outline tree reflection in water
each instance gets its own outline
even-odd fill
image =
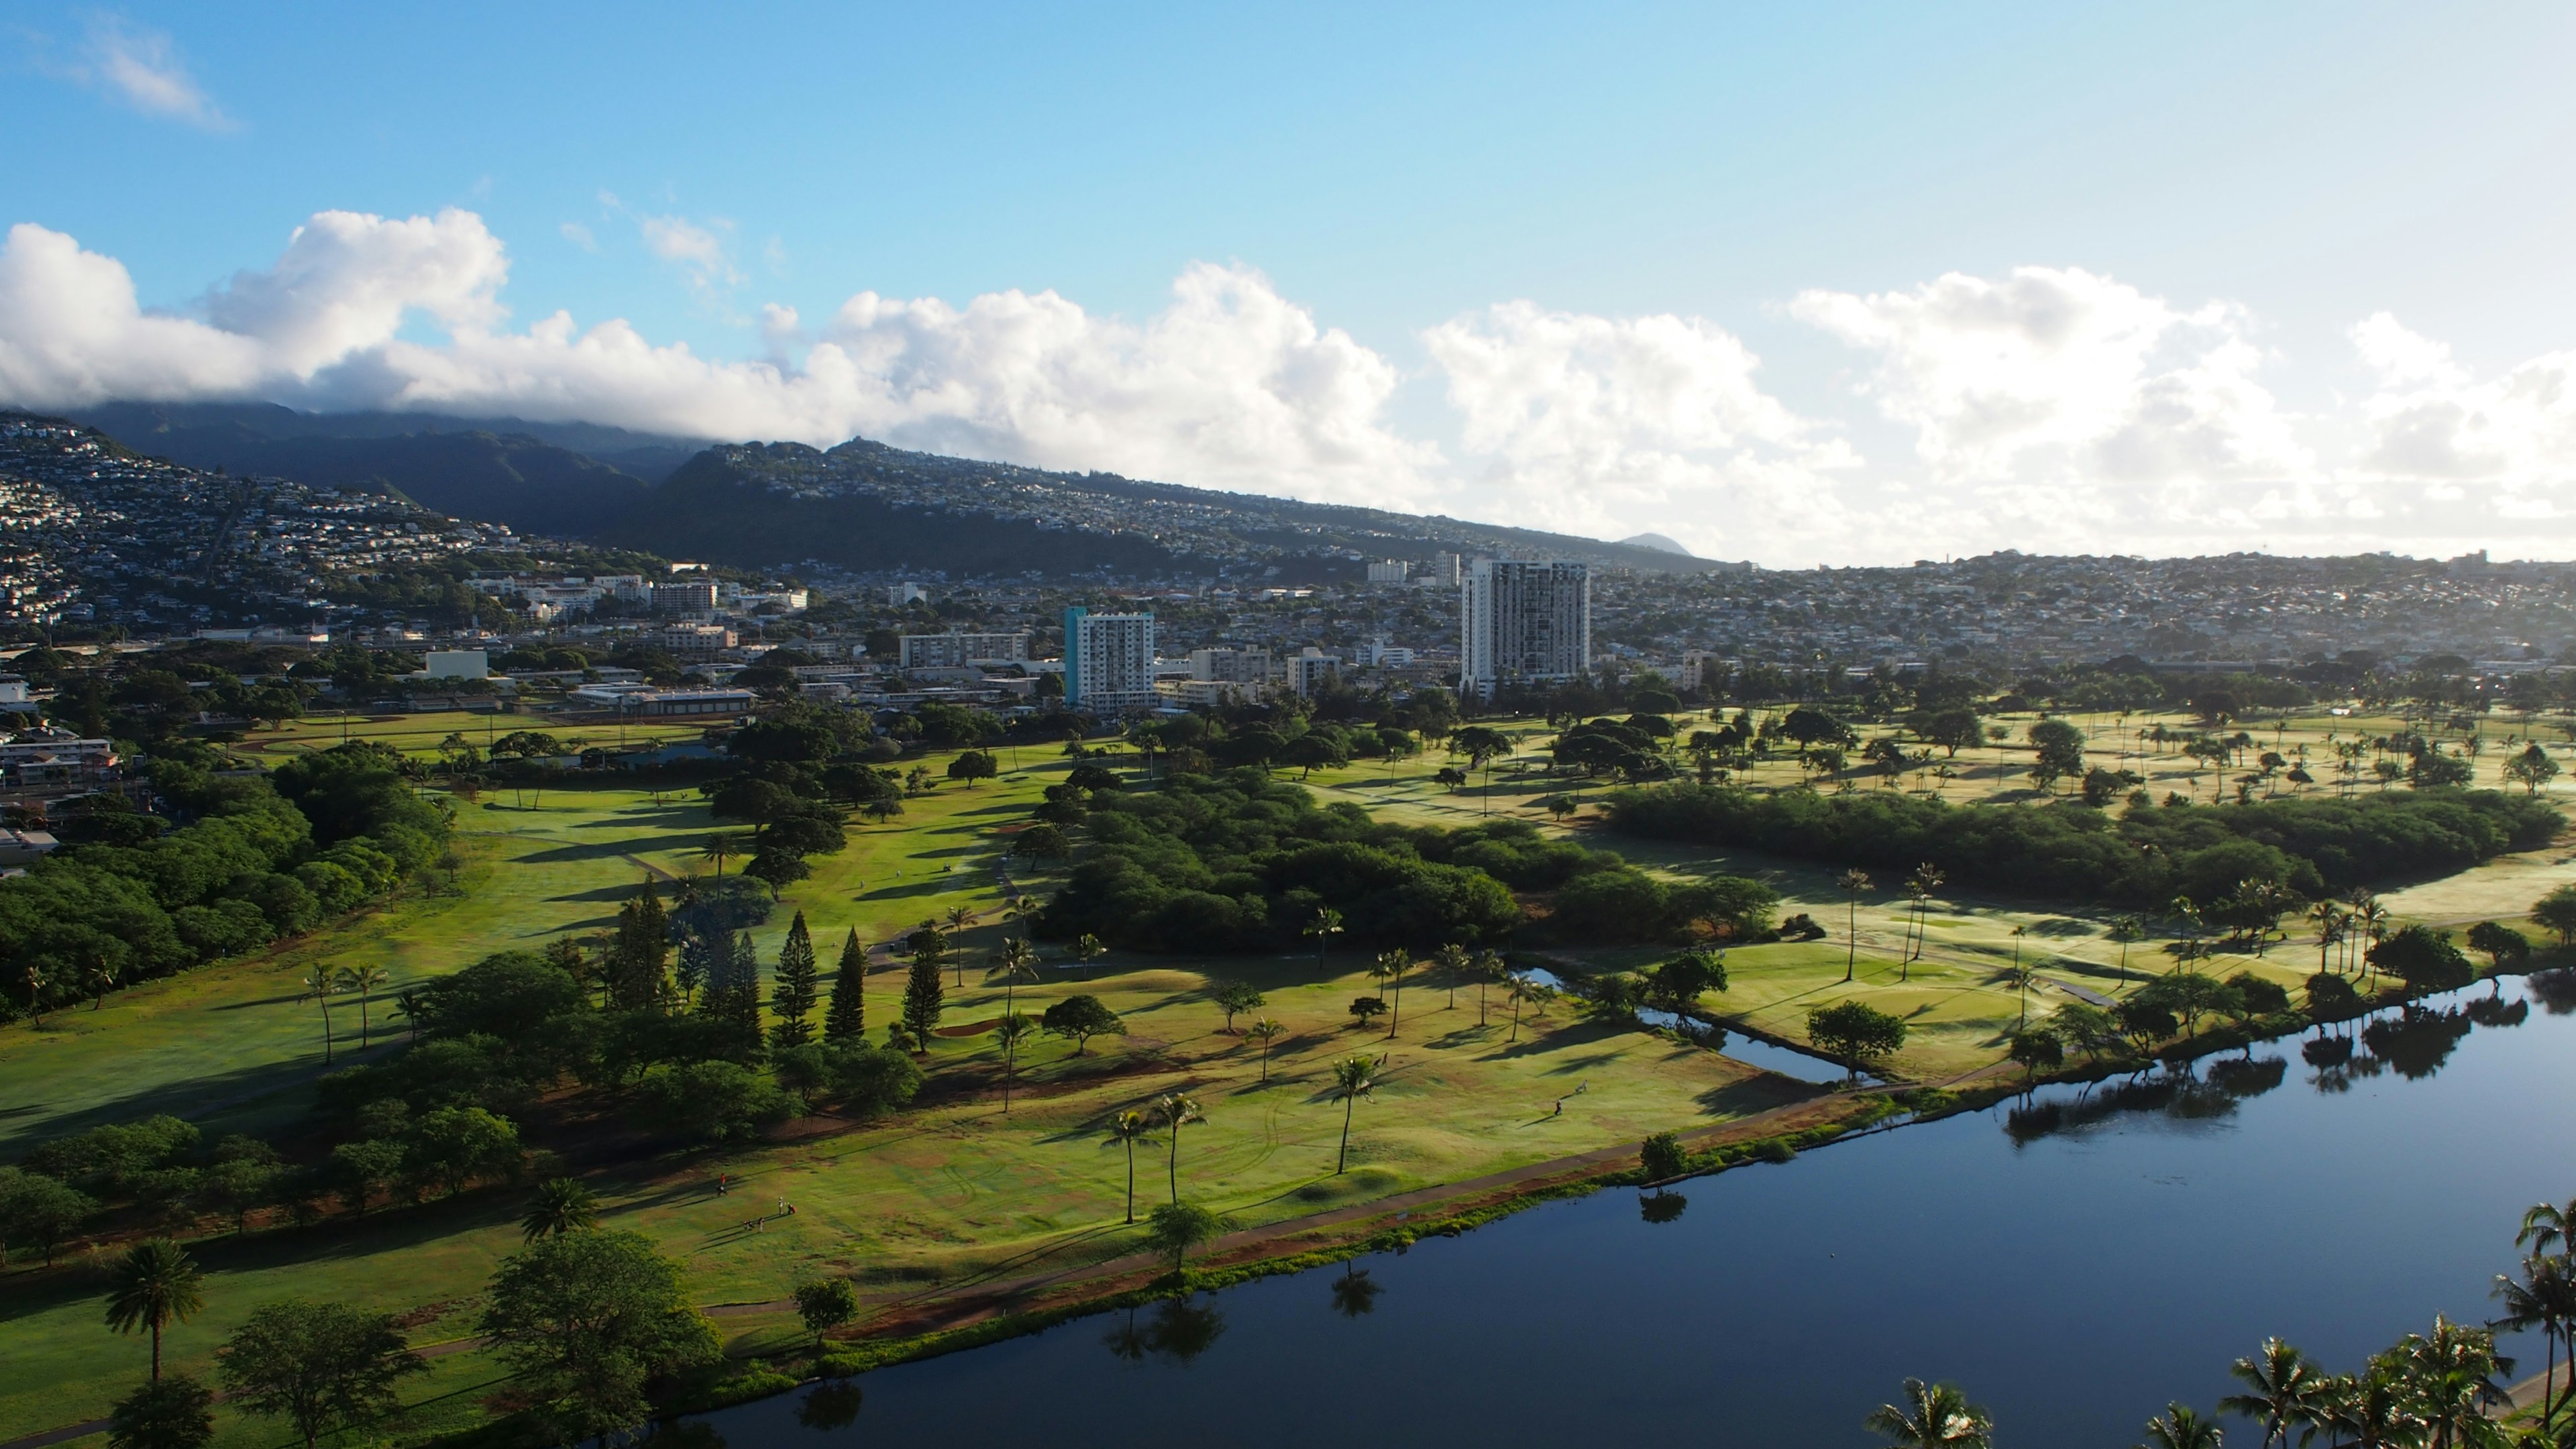
[[[2409,1005],[2396,1016],[2377,1019],[2364,1028],[2361,1039],[2370,1052],[2407,1080],[2421,1080],[2435,1075],[2474,1026],[2467,1012],[2456,1008],[2436,1011]]]
[[[1642,1220],[1650,1224],[1670,1223],[1681,1218],[1687,1206],[1687,1198],[1680,1194],[1668,1191],[1658,1191],[1641,1197],[1640,1210]]]
[[[2229,1117],[2241,1101],[2276,1089],[2285,1081],[2288,1062],[2279,1056],[2252,1059],[2228,1058],[2209,1063],[2206,1078],[2194,1075],[2189,1062],[2169,1071],[2122,1081],[2087,1085],[2073,1098],[2034,1099],[2008,1112],[2004,1126],[2016,1148],[2053,1135],[2084,1132],[2120,1116],[2160,1116],[2179,1122],[2205,1122]]]
[[[1184,1296],[1168,1299],[1158,1306],[1145,1334],[1145,1348],[1155,1356],[1173,1364],[1187,1364],[1209,1350],[1225,1331],[1225,1321],[1213,1298],[1201,1305]]]
[[[2531,998],[2538,1000],[2549,1016],[2564,1016],[2576,1012],[2576,969],[2555,968],[2532,973],[2524,979]]]
[[[1344,1275],[1333,1281],[1331,1290],[1333,1307],[1342,1317],[1354,1319],[1373,1312],[1376,1299],[1384,1287],[1372,1279],[1368,1270],[1357,1268],[1347,1261]]]
[[[813,1431],[832,1431],[847,1427],[857,1419],[862,1403],[862,1390],[856,1382],[846,1379],[827,1379],[816,1384],[799,1403],[796,1417],[800,1426]]]

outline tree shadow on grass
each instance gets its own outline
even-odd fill
[[[658,836],[563,845],[518,856],[507,863],[515,865],[543,865],[617,858],[649,852],[669,850],[692,850],[704,844],[704,835],[688,833],[672,833]]]

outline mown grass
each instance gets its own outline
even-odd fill
[[[1199,1099],[1209,1119],[1184,1131],[1180,1190],[1249,1227],[1760,1111],[1816,1092],[1648,1032],[1587,1020],[1563,1004],[1515,1033],[1499,1000],[1479,1025],[1475,995],[1416,970],[1395,1036],[1352,1028],[1348,1000],[1381,991],[1352,952],[1241,958],[1111,956],[1076,966],[1051,949],[1041,983],[1015,990],[1020,1011],[1089,991],[1126,1015],[1130,1032],[1079,1053],[1051,1038],[1024,1052],[1008,1114],[989,1026],[1006,997],[983,965],[1005,932],[1003,878],[1042,894],[1054,882],[1007,861],[1008,836],[1065,762],[1051,751],[1022,750],[980,789],[942,784],[889,825],[852,824],[850,848],[790,890],[755,942],[770,961],[794,911],[805,911],[829,972],[845,930],[876,946],[957,906],[977,913],[927,1065],[932,1086],[917,1109],[878,1124],[808,1118],[754,1150],[663,1156],[591,1172],[612,1224],[644,1232],[686,1263],[703,1304],[769,1304],[812,1273],[851,1273],[881,1310],[910,1293],[1102,1260],[1132,1251],[1123,1154],[1100,1145],[1108,1117],[1177,1089]],[[492,951],[600,929],[643,878],[711,870],[698,850],[717,827],[692,794],[556,789],[522,808],[505,789],[459,809],[461,869],[452,889],[413,896],[264,956],[219,965],[0,1035],[0,1151],[96,1122],[173,1109],[218,1131],[291,1126],[321,1065],[320,1014],[298,985],[317,965],[383,964],[400,983],[452,970]],[[1922,960],[1899,961],[1907,924],[1892,882],[1849,902],[1820,866],[1615,837],[1584,814],[1561,826],[1535,804],[1563,784],[1498,776],[1492,802],[1436,785],[1437,758],[1316,773],[1312,788],[1394,819],[1448,825],[1507,811],[1674,876],[1720,871],[1759,875],[1833,931],[1831,939],[1730,951],[1731,990],[1705,1004],[1772,1036],[1799,1041],[1807,1007],[1850,995],[1905,1016],[1914,1030],[1894,1070],[1933,1081],[1993,1063],[2022,1006],[1999,972],[2017,948],[2041,967],[2028,1009],[2044,1016],[2078,986],[2107,995],[2124,989],[2101,915],[2026,902],[1946,897],[1927,919]],[[346,1299],[413,1318],[421,1342],[463,1335],[491,1266],[517,1245],[515,1193],[505,1188],[302,1231],[268,1230],[196,1243],[210,1271],[207,1314],[170,1334],[171,1361],[204,1373],[225,1333],[258,1303],[287,1295]],[[0,1439],[96,1415],[139,1374],[143,1351],[99,1327],[100,1265],[74,1254],[65,1270],[12,1272],[0,1295]],[[498,1369],[480,1352],[453,1355],[407,1391],[406,1436],[475,1419]],[[2508,860],[2434,885],[2447,909],[2512,917],[2569,861]],[[1250,979],[1288,1030],[1268,1068],[1204,997],[1217,977]],[[1332,1172],[1343,1113],[1323,1089],[1332,1061],[1355,1052],[1387,1055],[1386,1086],[1356,1109],[1348,1174]],[[894,1018],[902,963],[873,953],[866,1001],[872,1032]],[[2213,965],[2296,981],[2314,960],[2295,943]],[[719,1320],[737,1346],[786,1341],[792,1319],[768,1309]],[[1641,947],[1559,947],[1552,953],[1598,969],[1636,966],[1662,953]],[[1140,1210],[1169,1193],[1159,1147],[1136,1162]],[[227,1416],[224,1443],[277,1442],[277,1429]],[[260,742],[281,749],[337,736],[311,723]],[[393,741],[430,750],[445,732],[434,720]],[[341,1009],[336,1050],[355,1045],[356,1013]],[[2132,978],[2167,963],[2138,946]],[[1997,794],[2010,759],[1994,751]]]

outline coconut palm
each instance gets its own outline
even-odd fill
[[[1345,929],[1342,913],[1329,907],[1319,907],[1302,930],[1305,934],[1317,940],[1318,946],[1318,961],[1322,960],[1332,936],[1342,933]]]
[[[2123,915],[2115,918],[2110,924],[2108,938],[2120,946],[2118,965],[2119,981],[2126,984],[2126,960],[2130,946],[2147,938],[2144,922],[2136,915]]]
[[[1471,958],[1462,944],[1450,943],[1442,946],[1435,952],[1432,959],[1438,967],[1448,990],[1448,1003],[1446,1009],[1455,1009],[1455,992],[1458,984],[1469,973]]]
[[[1261,1082],[1266,1085],[1267,1077],[1267,1063],[1273,1043],[1287,1031],[1283,1024],[1274,1019],[1264,1017],[1254,1021],[1245,1028],[1245,1036],[1261,1043]]]
[[[1153,1134],[1153,1120],[1142,1112],[1131,1110],[1116,1114],[1110,1121],[1105,1146],[1123,1147],[1126,1153],[1128,1169],[1126,1213],[1125,1221],[1131,1225],[1134,1221],[1135,1148],[1140,1144],[1156,1144],[1159,1140]]]
[[[1478,987],[1479,1001],[1479,1028],[1487,1025],[1487,1004],[1486,987],[1505,981],[1509,975],[1505,960],[1498,951],[1487,949],[1478,952],[1471,960],[1469,970]]]
[[[134,1245],[116,1264],[105,1309],[105,1324],[122,1335],[148,1329],[152,1340],[152,1381],[160,1380],[162,1334],[168,1323],[188,1321],[203,1309],[202,1275],[195,1261],[175,1242],[167,1238],[153,1238]]]
[[[1852,981],[1856,965],[1856,912],[1858,895],[1872,889],[1872,880],[1865,871],[1850,869],[1841,873],[1837,883],[1847,894],[1847,966],[1845,983]]]
[[[1206,1121],[1203,1107],[1197,1100],[1178,1092],[1171,1092],[1158,1099],[1154,1107],[1158,1124],[1170,1132],[1167,1170],[1172,1203],[1177,1204],[1177,1158],[1182,1128],[1190,1123]]]
[[[1389,950],[1379,954],[1369,968],[1369,974],[1376,980],[1391,983],[1390,1040],[1395,1037],[1397,1024],[1400,1019],[1400,996],[1403,974],[1410,964],[1407,953],[1401,950]]]
[[[744,854],[741,838],[736,834],[719,832],[706,837],[698,853],[701,858],[713,862],[717,879],[722,879],[725,862],[729,859],[738,858]]]
[[[1883,1404],[1864,1420],[1864,1427],[1882,1436],[1899,1449],[1991,1449],[1993,1424],[1986,1411],[1967,1402],[1961,1390],[1950,1383],[1929,1384],[1911,1377],[1903,1382],[1901,1404]]]
[[[2497,1275],[2493,1291],[2505,1310],[2492,1326],[2512,1330],[2526,1330],[2537,1327],[2543,1331],[2548,1357],[2542,1378],[2541,1424],[2544,1431],[2554,1428],[2559,1401],[2575,1390],[2558,1391],[2557,1362],[2559,1342],[2576,1322],[2576,1274],[2570,1274],[2569,1258],[2534,1255],[2523,1260],[2524,1277],[2518,1280],[2508,1275]]]
[[[2566,1258],[2576,1249],[2576,1197],[2563,1205],[2540,1203],[2528,1209],[2522,1219],[2515,1241],[2517,1246],[2528,1246],[2534,1253],[2548,1254],[2553,1244],[2558,1248],[2557,1257]]]
[[[1930,899],[1946,884],[1946,874],[1935,865],[1926,862],[1919,865],[1909,878],[1909,891],[1916,898],[1918,917],[1923,924],[1918,927],[1916,947],[1911,957],[1901,964],[1900,981],[1910,980],[1910,960],[1921,957],[1923,938],[1928,931],[1928,908]]]
[[[2495,1355],[2492,1330],[2453,1323],[2439,1315],[2429,1333],[2409,1336],[2389,1352],[2396,1357],[2415,1408],[2431,1431],[2430,1449],[2488,1443],[2488,1409],[2510,1401],[2497,1376],[2511,1372],[2511,1361]]]
[[[333,1042],[330,1018],[330,996],[342,989],[337,971],[327,967],[317,967],[313,975],[303,978],[302,984],[320,1004],[324,1027],[325,1055],[326,1066],[331,1063]]]
[[[1021,1043],[1037,1030],[1037,1023],[1024,1014],[1009,1012],[994,1026],[994,1036],[1004,1051],[1005,1071],[1002,1110],[1007,1115],[1015,1070],[1017,1049]]]
[[[558,1177],[540,1183],[522,1220],[523,1239],[529,1242],[596,1226],[599,1216],[597,1198],[587,1187],[572,1179]]]
[[[2259,1421],[2264,1427],[2263,1445],[2287,1444],[2291,1429],[2306,1423],[2316,1406],[2325,1376],[2299,1349],[2276,1338],[2266,1338],[2256,1356],[2237,1359],[2229,1370],[2249,1391],[2220,1399],[2219,1409]]]
[[[1346,1170],[1348,1141],[1356,1099],[1373,1095],[1373,1091],[1379,1080],[1379,1066],[1374,1060],[1365,1056],[1355,1056],[1337,1063],[1333,1070],[1334,1080],[1333,1095],[1345,1103],[1345,1121],[1337,1157],[1336,1176]]]
[[[381,967],[343,966],[336,972],[335,981],[341,991],[358,993],[362,1017],[362,1050],[368,1044],[371,1027],[369,1007],[372,995],[390,983],[390,973]]]
[[[2021,959],[2022,941],[2027,931],[2027,924],[2016,924],[2009,933],[2013,940],[2013,958],[2008,974],[2016,986],[2019,1000],[2020,1024],[2027,1026],[2027,989],[2036,972],[2024,967]]]
[[[1508,977],[1507,994],[1514,1007],[1513,1024],[1510,1040],[1516,1041],[1521,1019],[1521,1010],[1524,1004],[1539,1006],[1554,998],[1556,993],[1553,988],[1527,975],[1515,975]]]
[[[2218,1426],[2184,1404],[2173,1402],[2168,1405],[2166,1413],[2150,1420],[2145,1427],[2144,1440],[2138,1449],[2220,1449],[2224,1437]]]
[[[1005,1018],[1012,1014],[1015,1003],[1015,985],[1023,981],[1034,982],[1038,979],[1036,968],[1039,958],[1036,950],[1026,938],[1010,937],[992,955],[994,973],[999,975],[1006,987]]]

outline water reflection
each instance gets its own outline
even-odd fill
[[[1643,1221],[1650,1224],[1665,1224],[1680,1220],[1688,1205],[1687,1198],[1681,1194],[1664,1190],[1659,1190],[1641,1197],[1640,1214]]]
[[[799,1402],[796,1415],[798,1425],[810,1430],[829,1431],[844,1428],[856,1420],[862,1404],[862,1390],[856,1382],[848,1379],[827,1379],[816,1384]]]
[[[2112,1082],[2088,1084],[2071,1095],[2030,1096],[2006,1113],[2004,1128],[2016,1148],[2053,1135],[2085,1132],[2122,1117],[2158,1117],[2177,1123],[2210,1123],[2233,1116],[2241,1102],[2277,1089],[2286,1079],[2287,1059],[2268,1055],[2260,1058],[2226,1058],[2209,1063],[2204,1078],[2187,1062],[2158,1073]]]
[[[1373,1280],[1368,1270],[1357,1268],[1353,1263],[1346,1263],[1344,1275],[1332,1283],[1331,1292],[1333,1309],[1343,1317],[1355,1319],[1373,1312],[1376,1298],[1382,1291],[1382,1286]]]
[[[2576,969],[2555,968],[2533,973],[2524,978],[2530,998],[2538,1000],[2549,1015],[2564,1016],[2576,1012]]]
[[[1225,1332],[1225,1319],[1212,1298],[1202,1304],[1185,1295],[1160,1301],[1148,1322],[1138,1325],[1136,1307],[1130,1304],[1121,1323],[1103,1335],[1103,1343],[1115,1357],[1132,1364],[1140,1364],[1150,1357],[1183,1366],[1203,1355]]]
[[[2394,1017],[2385,1017],[2372,1021],[2363,1029],[2362,1040],[2372,1053],[2408,1081],[2424,1080],[2436,1074],[2475,1025],[2465,1009],[2426,1010],[2410,1004]]]

